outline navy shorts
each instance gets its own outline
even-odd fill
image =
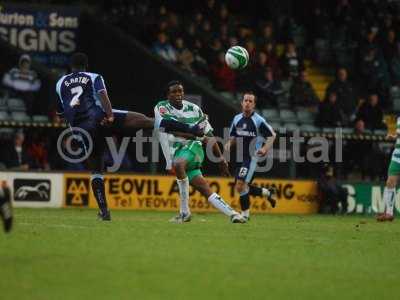
[[[72,126],[85,130],[89,134],[92,145],[92,154],[97,155],[103,155],[106,146],[106,142],[105,138],[111,136],[118,134],[124,127],[124,123],[127,115],[127,111],[113,109],[114,121],[110,126],[104,126],[100,124],[101,121],[105,116],[104,112],[97,113],[90,118],[81,121],[77,123]],[[74,134],[81,136],[81,141],[80,145],[86,153],[91,145],[88,137],[77,130]]]
[[[236,174],[235,179],[237,180],[241,180],[247,183],[251,183],[254,177],[254,175],[257,165],[257,158],[249,158],[244,160],[241,164],[239,164],[236,170]]]

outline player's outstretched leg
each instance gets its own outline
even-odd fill
[[[237,212],[224,201],[221,196],[216,193],[213,193],[208,183],[203,176],[200,174],[192,178],[191,183],[202,195],[206,197],[211,204],[221,212],[230,217],[232,223],[246,223],[246,220]]]
[[[377,220],[379,222],[393,221],[394,217],[394,206],[396,194],[396,184],[399,176],[389,175],[386,184],[384,191],[383,199],[385,204],[385,210],[383,214],[378,215]]]
[[[13,219],[12,209],[11,202],[11,198],[10,191],[5,181],[3,181],[1,186],[0,189],[0,216],[2,220],[5,232],[10,232],[12,227]]]
[[[250,196],[263,196],[270,203],[273,208],[276,206],[276,201],[274,198],[274,193],[273,189],[269,190],[265,188],[261,188],[247,183],[241,179],[237,179],[235,186],[236,190],[240,195],[240,199],[239,197],[242,212],[242,216],[248,221],[250,218]]]
[[[126,115],[124,123],[124,127],[131,128],[141,128],[146,129],[146,128],[150,129],[154,128],[157,129],[161,129],[167,132],[180,132],[192,134],[196,136],[204,136],[204,131],[200,123],[193,126],[176,121],[171,119],[172,120],[163,119],[157,120],[150,118],[143,114],[137,112],[133,112],[129,111]]]

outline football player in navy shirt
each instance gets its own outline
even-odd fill
[[[265,156],[272,147],[276,134],[273,129],[262,116],[255,112],[256,100],[256,96],[251,92],[246,92],[241,102],[242,112],[234,117],[230,130],[230,138],[228,142],[225,146],[225,151],[230,151],[231,147],[241,142],[243,146],[239,154],[240,160],[236,173],[235,189],[240,195],[240,203],[242,211],[242,216],[249,221],[250,207],[250,203],[249,196],[265,196],[273,208],[277,202],[273,198],[273,191],[251,185],[258,162],[260,158]]]

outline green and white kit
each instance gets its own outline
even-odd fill
[[[394,151],[393,151],[390,163],[388,170],[388,175],[400,175],[400,116],[398,119],[397,117],[396,131],[397,137]]]
[[[202,174],[200,169],[204,160],[204,156],[205,156],[201,139],[194,140],[190,140],[180,137],[175,137],[174,135],[163,132],[159,132],[159,138],[161,146],[166,162],[166,169],[168,170],[172,168],[172,160],[179,158],[183,158],[188,162],[187,169],[187,175],[189,179],[189,182],[195,177]],[[170,104],[168,100],[161,101],[155,106],[154,111],[156,122],[161,119],[175,120],[190,125],[194,125],[200,122],[205,122],[205,136],[213,136],[213,129],[202,111],[197,105],[183,99],[183,105],[182,109],[177,109]]]

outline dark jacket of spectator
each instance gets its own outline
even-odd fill
[[[304,62],[302,58],[298,53],[293,42],[289,42],[286,47],[286,51],[284,53],[281,58],[281,64],[283,71],[283,76],[288,77],[294,78],[298,76],[301,70],[304,70]]]
[[[262,107],[266,105],[271,105],[277,106],[278,96],[284,93],[282,85],[280,81],[275,79],[272,69],[267,68],[264,74],[264,78],[260,79],[256,81],[256,93],[259,99],[259,106]]]
[[[307,75],[305,71],[301,71],[299,78],[296,79],[293,84],[290,91],[290,98],[291,104],[295,106],[311,107],[315,107],[319,104],[319,100],[311,84],[307,79]]]
[[[326,100],[319,105],[319,110],[316,119],[316,125],[320,127],[337,127],[343,125],[343,115],[341,110],[337,103],[337,97],[335,93],[331,93]]]
[[[339,106],[342,110],[348,119],[354,113],[356,108],[357,102],[357,93],[354,85],[350,82],[348,80],[347,70],[342,68],[337,71],[337,77],[327,88],[327,95],[333,92],[337,94],[337,101]]]
[[[383,112],[382,108],[378,104],[379,97],[375,94],[373,95],[370,95],[369,101],[362,104],[359,109],[357,113],[356,120],[362,120],[365,124],[365,128],[372,130],[377,129],[384,129],[387,127],[383,121]]]
[[[2,150],[1,161],[6,165],[7,169],[22,170],[28,170],[30,163],[30,158],[28,154],[24,145],[24,134],[20,133],[17,133],[14,138],[13,142]]]

